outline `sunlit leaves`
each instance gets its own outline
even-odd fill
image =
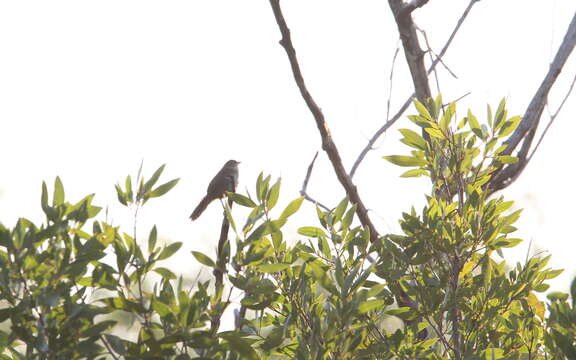
[[[384,156],[384,160],[385,159],[392,163],[396,165],[405,167],[416,166],[423,166],[427,164],[427,161],[423,159],[412,156],[398,155],[391,155],[387,156]]]

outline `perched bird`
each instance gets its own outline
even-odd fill
[[[220,199],[225,196],[226,192],[234,192],[237,186],[239,173],[238,168],[239,161],[229,160],[224,165],[211,181],[207,189],[207,193],[194,210],[189,218],[193,221],[196,220],[213,200]]]

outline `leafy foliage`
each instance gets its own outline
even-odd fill
[[[427,176],[432,182],[424,209],[404,212],[400,220],[402,234],[388,234],[371,243],[369,231],[355,223],[356,206],[345,197],[329,212],[316,207],[317,220],[299,228],[296,242],[286,239],[284,227],[303,204],[303,197],[292,200],[284,209],[277,208],[282,182],[260,173],[252,196],[231,192],[224,213],[233,233],[220,244],[215,255],[192,251],[191,258],[213,270],[216,280],[223,275],[227,283],[200,281],[190,288],[181,276],[161,265],[180,249],[181,242],[160,245],[156,225],[144,237],[129,233],[96,218],[101,208],[92,205],[93,193],[74,204],[66,201],[62,180],[56,177],[50,202],[47,184],[42,185],[41,205],[47,221],[39,226],[21,218],[11,230],[0,224],[0,324],[0,357],[4,359],[369,359],[570,359],[576,356],[574,303],[576,284],[572,288],[572,303],[564,293],[549,294],[547,319],[544,304],[535,294],[548,290],[547,281],[561,273],[546,267],[549,258],[532,258],[512,266],[502,261],[504,249],[516,246],[522,240],[512,237],[520,211],[502,197],[489,197],[484,187],[501,164],[516,161],[512,156],[501,156],[503,139],[513,131],[520,118],[507,116],[504,100],[493,115],[489,108],[487,124],[483,124],[470,112],[457,122],[455,104],[443,105],[440,97],[426,104],[415,103],[418,114],[409,117],[423,133],[401,128],[402,142],[411,148],[410,154],[384,157],[394,164],[409,168],[402,177]],[[177,184],[178,178],[157,186],[164,169],[163,164],[146,181],[139,170],[134,184],[130,175],[116,187],[118,201],[130,210],[136,222],[139,210],[151,199],[165,195]],[[224,312],[235,311],[235,327],[226,331],[219,326]],[[121,336],[122,316],[133,320],[136,337]],[[244,220],[232,214],[231,202],[251,210]]]

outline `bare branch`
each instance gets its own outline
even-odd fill
[[[322,148],[327,154],[331,162],[337,177],[344,188],[348,197],[352,203],[357,204],[356,213],[362,225],[368,228],[370,232],[371,241],[375,241],[379,236],[377,231],[370,219],[366,208],[359,196],[357,189],[348,175],[345,170],[337,148],[332,138],[323,114],[320,108],[313,99],[306,86],[297,59],[295,50],[292,44],[290,32],[285,20],[278,0],[270,0],[270,2],[274,15],[282,36],[280,43],[285,50],[289,60],[294,78],[302,96],[313,116],[321,136],[322,142]]]
[[[429,54],[430,52],[432,64],[436,61],[442,65],[450,74],[450,75],[456,79],[458,79],[458,77],[447,65],[439,56],[439,55],[434,52],[431,46],[425,30],[421,29],[418,27],[418,31],[421,32],[424,38]],[[431,67],[432,71],[436,74],[436,69]]]
[[[389,92],[387,102],[386,122],[390,122],[390,106],[392,94],[393,86],[393,78],[395,67],[397,57],[400,49],[399,45],[399,41],[393,56],[392,62],[389,79]]]
[[[550,120],[545,128],[538,141],[532,152],[528,158],[528,163],[532,158],[532,157],[535,153],[539,147],[541,143],[547,132],[551,126],[562,109],[565,103],[571,94],[575,85],[576,81],[576,75],[575,75],[567,92],[565,96],[561,102],[558,108],[554,114],[550,114]]]
[[[518,152],[517,156],[520,161],[502,168],[488,185],[491,193],[502,189],[508,186],[517,179],[524,169],[529,161],[528,154],[550,91],[571,53],[576,45],[576,12],[567,31],[546,76],[532,99],[518,127],[514,132],[504,143],[508,146],[502,154],[509,155],[516,149],[520,142],[522,142],[522,146]]]
[[[318,155],[317,151],[313,159],[308,167],[307,171],[300,194],[303,197],[307,200],[313,203],[327,211],[330,211],[330,209],[321,203],[312,198],[308,195],[307,190],[308,183],[312,173],[313,167]]]
[[[471,0],[461,16],[458,21],[455,27],[446,43],[440,52],[437,56],[435,61],[433,62],[428,71],[428,74],[430,74],[438,63],[441,61],[447,50],[451,44],[457,33],[467,17],[475,3],[479,2],[481,0]]]
[[[402,0],[389,0],[388,2],[394,16],[402,42],[405,56],[412,78],[415,90],[416,97],[420,102],[425,103],[431,96],[427,73],[424,63],[424,53],[420,46],[414,22],[411,13],[409,5],[405,5]]]
[[[350,177],[353,177],[359,166],[369,151],[372,150],[374,145],[380,136],[390,128],[404,113],[411,103],[416,93],[413,93],[404,103],[395,115],[389,120],[379,129],[375,133],[361,152],[352,167],[350,173]],[[471,0],[458,21],[449,38],[440,52],[428,70],[426,75],[429,75],[435,68],[445,54],[470,11],[474,4],[481,0]]]

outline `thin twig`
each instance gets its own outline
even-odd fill
[[[431,57],[431,61],[432,63],[436,60],[448,71],[450,75],[456,79],[458,79],[458,77],[448,66],[433,50],[430,44],[426,31],[417,27],[418,31],[420,31],[423,35],[429,54],[430,53]],[[431,70],[435,73],[436,73],[436,68],[435,68]]]
[[[550,114],[550,120],[544,130],[533,150],[531,154],[530,154],[528,158],[528,163],[532,158],[532,157],[539,147],[544,137],[551,126],[560,112],[564,105],[567,100],[571,94],[575,85],[576,81],[576,75],[575,75],[569,88],[561,103],[558,108],[554,114]]]
[[[397,44],[392,61],[392,62],[389,79],[389,92],[387,102],[386,122],[387,124],[390,120],[390,106],[392,94],[393,86],[393,78],[395,67],[397,57],[399,53],[400,47],[400,41],[398,41]],[[351,173],[351,176],[353,176],[353,173]]]
[[[319,152],[317,151],[307,170],[306,176],[303,182],[302,189],[300,190],[300,194],[302,197],[327,211],[330,211],[330,209],[321,203],[317,201],[308,195],[307,190],[308,183],[310,179],[312,172],[314,164],[317,158]]]
[[[435,61],[431,65],[429,71],[428,69],[428,74],[430,74],[438,63],[441,62],[444,55],[451,44],[457,33],[467,17],[475,3],[481,0],[470,0],[469,4],[460,17],[456,25],[449,38],[440,52],[437,56]]]
[[[119,360],[119,356],[118,358],[108,343],[105,339],[103,335],[101,335],[99,336],[101,340],[105,346],[112,358],[116,360]]]
[[[304,80],[301,71],[291,39],[290,31],[285,20],[278,0],[269,0],[277,23],[282,36],[280,43],[286,52],[289,60],[294,78],[302,97],[313,116],[320,134],[322,142],[322,148],[328,156],[339,181],[344,188],[347,195],[351,203],[356,204],[356,213],[362,225],[369,229],[372,243],[380,236],[368,215],[368,212],[360,197],[357,189],[348,175],[343,165],[337,148],[333,140],[329,129],[321,109],[316,103],[307,88]]]
[[[411,103],[416,93],[412,93],[393,117],[385,123],[382,127],[378,129],[360,153],[350,171],[350,176],[352,179],[355,173],[356,173],[357,169],[369,151],[373,149],[374,145],[380,136],[390,128],[404,113]],[[427,72],[428,76],[432,72],[445,54],[470,11],[474,4],[481,0],[471,0],[467,7],[459,19],[449,38],[440,52],[432,63]]]
[[[456,103],[463,99],[464,98],[471,94],[471,92],[468,92],[454,100],[453,100],[448,103],[454,103],[452,102]]]

